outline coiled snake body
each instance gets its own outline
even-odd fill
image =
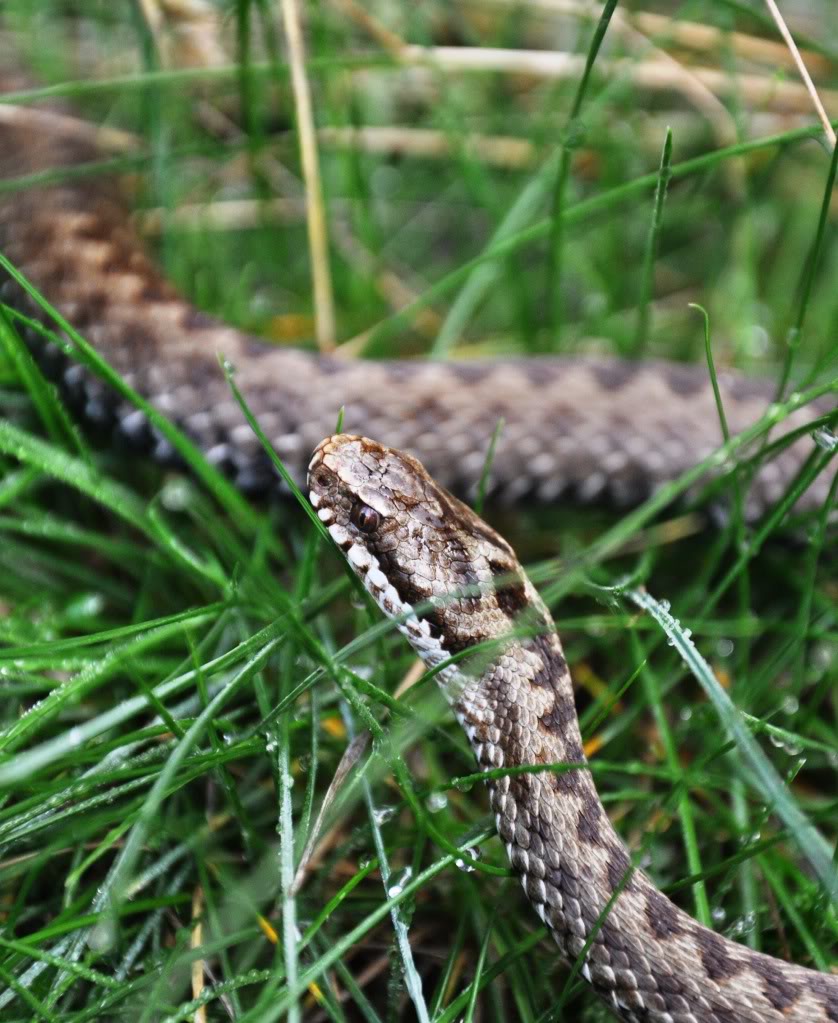
[[[144,253],[117,193],[109,183],[72,176],[0,196],[0,249],[140,394],[173,419],[246,491],[269,491],[276,480],[219,371],[218,352],[236,365],[239,385],[282,458],[301,482],[314,444],[332,430],[341,404],[347,426],[413,450],[444,485],[464,493],[477,477],[497,418],[506,419],[493,462],[491,489],[499,498],[554,500],[562,494],[634,502],[712,453],[722,439],[708,374],[700,367],[581,358],[476,363],[358,362],[272,348],[199,312],[177,294]],[[584,764],[569,675],[548,613],[505,542],[444,490],[410,457],[359,439],[334,438],[318,448],[311,474],[312,501],[354,567],[386,612],[397,615],[428,596],[445,596],[476,584],[481,592],[442,603],[430,616],[408,616],[399,626],[430,664],[481,639],[502,637],[522,614],[539,627],[531,639],[513,638],[478,678],[446,670],[442,677],[482,767],[570,762],[579,770],[504,778],[491,786],[498,827],[530,899],[553,932],[565,958],[573,959],[596,929],[582,972],[625,1020],[669,1023],[838,1023],[838,979],[792,966],[731,943],[699,925],[672,905],[640,871],[629,872],[629,856],[608,821]],[[33,350],[83,417],[163,460],[173,451],[134,407],[34,333]],[[0,118],[0,179],[38,175],[100,158],[95,144],[55,123]],[[781,496],[813,447],[805,434],[759,468],[749,491],[748,512],[756,515]],[[730,428],[734,434],[759,420],[772,396],[771,384],[724,373],[719,381]],[[3,300],[29,313],[40,312],[11,278],[0,284]],[[800,500],[801,508],[822,503],[831,482],[825,472]],[[775,436],[806,424],[813,410],[802,408],[779,424]],[[599,920],[610,896],[623,885],[608,913]]]
[[[437,677],[469,739],[481,769],[562,764],[577,765],[564,773],[524,773],[492,780],[489,787],[498,830],[529,899],[551,931],[565,960],[574,961],[594,935],[580,971],[622,1020],[638,1023],[834,1023],[838,1018],[838,978],[791,965],[736,944],[702,926],[671,903],[641,870],[632,870],[629,853],[609,822],[585,763],[569,672],[550,614],[507,543],[465,505],[438,486],[415,458],[362,437],[337,435],[320,443],[309,469],[310,499],[349,563],[386,615],[390,616],[430,668],[480,643],[498,641],[497,652],[443,667]]]
[[[463,494],[478,480],[488,441],[499,419],[505,420],[492,461],[491,494],[502,501],[608,498],[620,504],[634,503],[712,454],[723,439],[707,368],[654,361],[628,363],[614,358],[577,357],[461,362],[371,362],[276,348],[210,318],[182,298],[147,256],[113,182],[72,176],[60,182],[0,194],[0,249],[139,393],[175,421],[246,492],[265,492],[279,483],[220,373],[217,358],[221,353],[236,367],[238,383],[266,434],[300,483],[312,448],[334,428],[338,408],[344,406],[346,428],[385,438],[395,446],[413,451],[445,486]],[[98,427],[163,460],[172,456],[170,445],[151,429],[143,415],[76,363],[65,361],[56,347],[37,344],[39,357],[79,412]],[[0,180],[37,176],[101,159],[101,153],[88,137],[43,119],[30,124],[25,116],[0,121]],[[761,465],[748,491],[746,512],[755,517],[781,497],[814,445],[807,434]],[[760,420],[774,397],[772,382],[722,372],[719,382],[730,432],[736,434]],[[798,428],[835,403],[824,400],[787,416],[773,431],[773,439]],[[833,469],[819,475],[798,504],[799,509],[818,507],[826,497]],[[38,316],[40,312],[13,282],[0,280],[0,298]]]

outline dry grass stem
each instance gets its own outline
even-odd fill
[[[87,142],[101,149],[118,155],[137,151],[140,145],[139,137],[130,132],[108,127],[102,127],[85,120],[54,111],[22,105],[3,103],[0,95],[0,123],[30,128],[61,137]]]
[[[326,816],[331,806],[343,787],[350,773],[363,756],[370,739],[370,732],[363,731],[351,741],[345,750],[322,802],[315,821],[307,838],[289,894],[294,897],[301,888],[313,859],[316,844]]]
[[[401,59],[410,65],[431,67],[437,70],[455,73],[502,73],[554,80],[576,79],[583,72],[585,59],[582,55],[560,52],[470,47],[426,47],[410,45],[401,53]],[[811,105],[808,90],[798,83],[778,81],[766,75],[741,73],[737,74],[706,67],[691,68],[691,76],[719,96],[733,93],[752,106],[762,106],[794,113],[809,110]],[[684,83],[680,70],[676,73],[670,63],[660,60],[641,62],[629,58],[601,59],[597,63],[598,72],[612,79],[621,77],[651,91],[683,91]],[[828,109],[838,112],[838,92],[830,91],[821,94]]]
[[[305,199],[281,197],[269,200],[233,199],[210,203],[183,204],[172,210],[165,208],[152,208],[135,214],[135,220],[144,235],[157,236],[172,227],[192,229],[227,230],[244,230],[261,226],[270,220],[286,223],[298,222],[305,217],[307,210]]]
[[[830,142],[833,149],[836,145],[836,133],[832,126],[809,73],[793,38],[777,5],[774,0],[765,0],[767,6],[776,23],[793,59],[814,107],[823,125],[825,133]]]
[[[731,31],[714,26],[675,18],[654,12],[629,10],[618,7],[611,25],[619,32],[629,24],[651,38],[658,47],[673,45],[699,53],[707,53],[716,58],[722,52],[765,65],[773,70],[779,67],[796,67],[795,63],[786,46],[771,40],[739,31]],[[468,5],[483,14],[487,6],[508,7],[514,5],[561,17],[583,18],[592,22],[598,20],[602,12],[602,5],[584,0],[480,0],[472,5],[470,0]],[[817,53],[807,51],[806,58],[808,66],[828,68],[828,61]]]
[[[402,699],[407,692],[422,678],[426,671],[424,664],[418,657],[412,664],[405,674],[394,692],[394,699]]]
[[[203,907],[203,891],[199,884],[193,891],[192,908],[192,915],[193,925],[190,937],[190,948],[197,949],[202,945],[202,925],[200,919]],[[200,998],[204,990],[205,963],[203,959],[195,959],[191,965],[191,983],[193,999]],[[193,1018],[194,1023],[206,1023],[206,1008],[202,1006],[195,1011]]]
[[[135,0],[154,40],[157,51],[164,66],[175,69],[192,68],[214,68],[226,65],[229,59],[221,42],[221,26],[218,12],[208,0]]]
[[[385,50],[396,55],[403,50],[406,44],[402,38],[384,26],[368,12],[368,10],[355,0],[332,0],[333,4],[380,44]]]
[[[708,53],[716,57],[721,53],[727,51],[740,58],[763,64],[772,69],[793,66],[793,61],[784,45],[760,37],[740,32],[724,30],[716,27],[688,21],[679,21],[660,14],[642,11],[625,12],[626,19],[647,34],[657,37],[659,44],[662,40],[701,53]],[[809,52],[807,58],[810,64],[826,65],[824,59],[817,54]]]
[[[297,0],[280,0],[280,4],[287,41],[299,140],[300,153],[307,200],[307,220],[314,299],[317,344],[321,351],[331,351],[335,348],[336,328],[329,258],[327,223],[323,199],[310,90],[305,68],[305,53]]]
[[[494,136],[473,134],[454,142],[450,134],[439,130],[396,126],[364,126],[360,127],[323,127],[318,134],[322,143],[335,147],[357,149],[370,153],[427,158],[447,158],[462,150],[490,165],[512,169],[525,169],[531,166],[538,154],[531,141],[507,136]]]

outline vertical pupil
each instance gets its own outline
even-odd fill
[[[364,532],[371,532],[377,528],[379,520],[379,515],[375,510],[366,505],[359,503],[354,510],[353,519],[357,527]]]

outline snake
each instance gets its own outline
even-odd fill
[[[468,506],[438,484],[415,457],[362,436],[342,434],[328,437],[315,450],[308,471],[309,499],[339,550],[383,612],[393,621],[435,676],[471,744],[479,769],[493,773],[488,784],[497,830],[529,901],[547,926],[567,963],[581,959],[580,973],[620,1019],[633,1023],[836,1023],[838,1019],[838,977],[792,965],[736,943],[703,926],[671,902],[642,870],[633,868],[630,853],[609,820],[586,765],[568,665],[551,615],[509,544]],[[564,765],[568,771],[547,771],[548,765]]]
[[[728,941],[677,909],[632,862],[605,813],[585,765],[568,670],[550,615],[506,542],[457,498],[472,495],[495,427],[501,419],[487,492],[494,502],[609,501],[633,505],[702,462],[708,462],[701,483],[730,467],[712,459],[725,438],[717,408],[721,401],[730,435],[760,423],[777,395],[772,381],[719,371],[717,396],[706,367],[654,360],[630,361],[594,355],[451,361],[406,359],[364,360],[271,345],[196,308],[161,272],[136,229],[118,180],[88,173],[104,156],[95,133],[53,104],[23,111],[0,107],[0,248],[22,277],[0,269],[0,301],[17,315],[14,322],[46,377],[56,382],[65,403],[101,438],[166,464],[178,461],[177,451],[146,411],[75,356],[71,346],[45,341],[41,322],[60,335],[65,321],[86,338],[137,395],[169,419],[248,495],[270,495],[283,487],[219,368],[219,353],[235,368],[237,384],[293,479],[308,486],[318,514],[364,584],[429,665],[482,642],[507,636],[521,617],[536,627],[529,638],[516,634],[479,674],[444,666],[438,677],[484,769],[566,763],[578,769],[503,777],[489,782],[498,829],[527,895],[569,961],[585,953],[580,972],[623,1020],[663,1023],[838,1023],[838,978],[782,962]],[[761,516],[782,498],[815,448],[808,422],[835,407],[828,395],[775,421],[771,458],[756,459],[744,502],[746,516]],[[797,509],[811,512],[826,500],[835,470],[828,467],[798,499]],[[340,407],[352,436],[331,436]],[[22,85],[7,71],[0,92]],[[416,608],[433,597],[439,605],[420,613]],[[367,434],[387,439],[388,448],[361,437]],[[442,600],[465,586],[470,593]]]
[[[55,104],[0,117],[0,240],[0,249],[53,308],[91,343],[131,388],[176,424],[243,492],[260,496],[284,485],[243,415],[217,362],[221,354],[235,370],[237,383],[266,436],[298,484],[303,484],[310,452],[334,427],[341,407],[345,429],[378,437],[415,454],[444,486],[465,497],[474,490],[495,427],[503,421],[493,453],[488,493],[497,503],[600,501],[626,506],[637,503],[717,452],[725,437],[708,367],[650,359],[630,361],[593,354],[453,361],[424,359],[367,360],[273,345],[211,317],[182,296],[150,257],[130,218],[118,180],[78,173],[104,159],[96,136]],[[44,342],[37,329],[21,327],[46,375],[59,383],[66,403],[102,437],[167,463],[178,460],[171,443],[138,407],[57,345]],[[775,457],[759,460],[744,501],[745,515],[754,520],[782,498],[816,444],[804,427],[811,419],[835,410],[834,392],[781,418],[772,431]],[[762,419],[777,397],[773,381],[723,370],[716,381],[729,435],[738,435]],[[44,319],[43,308],[0,268],[0,300],[36,319]],[[795,506],[802,512],[822,506],[836,471],[834,464],[817,476]],[[7,71],[0,82],[6,91],[29,83]],[[710,468],[696,488],[722,467]]]

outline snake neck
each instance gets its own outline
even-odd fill
[[[630,1023],[838,1023],[838,979],[770,958],[737,944],[702,926],[667,899],[641,870],[633,868],[631,857],[603,808],[583,753],[570,676],[557,635],[551,632],[508,649],[481,677],[465,684],[454,708],[483,770],[508,769],[510,773],[489,781],[490,799],[500,837],[527,896],[555,939],[565,963],[579,962],[579,972],[619,1018]],[[541,668],[522,672],[521,665],[541,663]]]

